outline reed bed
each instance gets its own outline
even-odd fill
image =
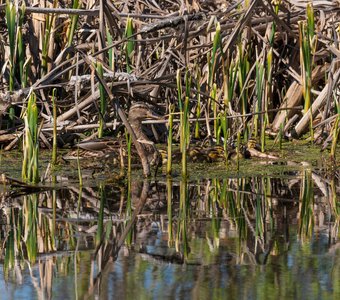
[[[228,140],[237,140],[238,132],[245,141],[251,137],[260,138],[262,151],[266,150],[266,138],[307,139],[331,148],[334,158],[339,131],[339,57],[340,19],[337,1],[267,1],[261,0],[241,1],[142,1],[101,1],[98,7],[94,2],[69,1],[45,3],[40,7],[34,7],[19,1],[15,2],[0,0],[0,79],[2,83],[0,91],[0,113],[1,117],[0,140],[3,149],[9,150],[18,147],[25,125],[20,117],[20,107],[25,106],[31,93],[36,93],[39,114],[37,121],[41,126],[39,141],[40,147],[53,148],[53,131],[57,130],[58,144],[61,148],[66,135],[76,140],[81,132],[96,138],[113,134],[113,129],[121,121],[128,127],[125,112],[133,102],[147,102],[164,115],[180,112],[180,126],[171,126],[173,142],[179,142],[183,157],[183,174],[186,174],[185,153],[193,139],[211,138],[216,144],[222,143],[226,149]],[[127,127],[129,135],[134,133]]]

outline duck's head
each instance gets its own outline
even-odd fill
[[[129,111],[128,117],[130,122],[140,122],[147,119],[157,119],[155,120],[161,119],[161,116],[154,112],[151,108],[151,107],[144,103],[136,103],[132,105]]]

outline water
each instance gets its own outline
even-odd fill
[[[94,299],[94,294],[100,295],[100,299],[209,299],[339,299],[340,253],[329,247],[327,232],[319,232],[308,242],[303,244],[298,240],[295,229],[289,234],[290,242],[285,251],[280,254],[271,253],[265,266],[252,262],[252,249],[245,248],[243,261],[238,257],[230,257],[237,246],[238,241],[234,238],[224,238],[219,248],[215,251],[210,251],[205,238],[195,238],[192,250],[198,259],[194,264],[181,264],[165,262],[148,255],[139,254],[132,250],[122,249],[116,261],[108,263],[102,276],[98,277],[98,266],[92,262],[92,256],[90,251],[55,256],[39,259],[37,263],[33,266],[31,275],[27,267],[23,272],[21,283],[16,276],[11,278],[6,282],[1,280],[2,299],[36,299],[43,298],[64,299],[87,298]],[[144,240],[151,252],[162,245],[162,234]],[[3,279],[3,267],[0,272]]]
[[[243,175],[225,172],[207,179],[200,176],[186,180],[159,178],[155,180],[138,180],[138,176],[114,183],[99,179],[87,182],[82,189],[76,184],[25,196],[10,194],[2,189],[0,252],[0,281],[1,299],[340,299],[340,254],[339,231],[340,212],[339,199],[340,189],[338,174],[324,172],[323,168],[302,167],[266,174]]]

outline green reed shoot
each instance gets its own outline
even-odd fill
[[[188,148],[190,141],[190,132],[189,111],[189,106],[191,90],[192,78],[188,70],[186,70],[185,75],[185,80],[186,96],[188,99],[188,100],[186,99],[188,102],[186,107],[184,107],[184,113],[186,116],[184,122],[185,120],[185,134],[184,134],[186,141],[187,148]]]
[[[257,58],[256,63],[256,88],[257,104],[255,108],[254,125],[254,131],[255,138],[258,134],[259,126],[259,117],[260,119],[261,130],[262,130],[263,124],[263,116],[261,112],[262,112],[263,108],[263,97],[264,77],[264,67],[263,60],[258,59],[258,54],[256,49],[256,54]]]
[[[314,134],[313,123],[313,119],[312,104],[309,109],[310,111],[310,117],[309,122],[310,120],[309,124],[310,123],[309,125],[310,129],[310,135],[311,143],[315,142],[314,141]]]
[[[167,168],[166,172],[169,176],[171,174],[172,170],[172,153],[173,127],[173,121],[174,105],[170,104],[169,107],[168,131],[167,148]]]
[[[8,31],[9,47],[10,51],[9,64],[10,71],[9,84],[9,91],[13,91],[14,89],[15,64],[15,60],[16,52],[15,54],[16,44],[16,33],[17,29],[16,18],[16,11],[15,6],[12,2],[8,1],[7,0],[6,7],[6,22]]]
[[[216,133],[216,142],[217,146],[220,142],[220,141],[222,138],[221,133],[222,135],[221,121],[222,123],[221,119],[222,117],[220,112],[217,116],[216,124],[217,128]]]
[[[331,180],[330,184],[331,188],[331,194],[332,196],[330,200],[331,200],[331,207],[334,214],[336,218],[336,221],[339,225],[340,221],[340,200],[338,195],[337,197],[337,182],[336,184],[334,176]]]
[[[190,98],[191,91],[192,77],[190,73],[186,69],[185,76],[185,90],[186,96]]]
[[[280,151],[282,150],[283,136],[284,134],[283,129],[284,131],[283,127],[283,124],[280,124],[279,135],[279,147]]]
[[[311,53],[314,55],[316,51],[317,41],[317,37],[315,34],[315,18],[314,14],[313,3],[311,2],[310,1],[307,5],[306,11],[307,19],[307,28],[309,40],[309,43],[311,47]]]
[[[239,170],[239,166],[241,146],[241,135],[240,131],[238,131],[237,136],[236,154],[237,170],[238,172]]]
[[[217,114],[217,85],[214,83],[212,86],[210,94],[210,98],[212,103],[213,116],[214,120],[214,137],[216,140],[217,136],[218,125]],[[217,141],[217,145],[219,142],[220,141]]]
[[[51,45],[53,48],[53,44],[51,42],[52,37],[55,25],[55,14],[47,14],[45,18],[45,31],[43,37],[42,47],[41,54],[41,67],[42,67],[41,71],[42,75],[45,75],[48,71],[48,66],[50,47]],[[58,2],[54,0],[53,2],[53,6],[56,7],[57,3]]]
[[[67,42],[67,47],[70,47],[72,44],[77,26],[78,21],[79,17],[78,15],[71,15],[70,18],[71,18],[71,22],[69,28],[68,27]],[[74,0],[73,3],[72,8],[75,9],[79,9],[81,6],[81,1],[77,0]]]
[[[269,38],[268,39],[270,47],[267,53],[266,62],[266,82],[265,87],[264,102],[265,120],[266,124],[270,123],[269,122],[268,109],[269,103],[272,103],[273,85],[272,79],[273,73],[273,53],[274,43],[276,31],[276,23],[274,20],[272,23],[272,27]],[[281,0],[274,0],[273,2],[272,0],[273,9],[275,14],[278,15],[279,9],[281,2]]]
[[[126,130],[125,135],[127,146],[127,150],[128,166],[128,171],[129,175],[131,173],[132,159],[131,155],[132,143],[132,138],[130,134],[129,134]]]
[[[22,88],[26,87],[27,80],[26,73],[24,69],[25,61],[25,47],[22,35],[22,30],[25,13],[25,9],[26,9],[25,3],[23,3],[20,10],[19,11],[18,21],[17,38],[17,42],[18,60],[20,79]]]
[[[8,1],[7,0],[6,7],[6,23],[8,31],[9,47],[10,51],[9,62],[9,91],[13,91],[14,89],[15,76],[16,48],[16,35],[17,29],[16,10],[15,6],[12,2]],[[9,117],[12,122],[14,118],[14,109],[12,106],[9,111]]]
[[[275,21],[272,22],[272,27],[271,32],[269,38],[269,43],[271,47],[273,47],[275,34],[276,32],[276,26],[277,26]],[[272,3],[274,12],[277,16],[278,14],[280,5],[282,0],[274,0],[270,3]]]
[[[304,107],[305,114],[309,109],[311,105],[311,99],[312,77],[312,67],[311,48],[309,32],[308,27],[305,21],[299,21],[299,28],[300,50],[301,75],[303,86],[303,94],[305,102]]]
[[[237,65],[238,67],[238,77],[239,89],[240,93],[242,93],[241,100],[241,112],[244,116],[245,115],[248,109],[248,89],[245,89],[243,93],[242,92],[243,91],[250,68],[250,64],[248,58],[250,54],[240,42],[238,45]],[[243,121],[245,121],[245,117],[243,117]]]
[[[99,122],[98,133],[98,137],[101,138],[103,137],[104,128],[105,118],[107,107],[107,103],[106,99],[105,90],[102,84],[99,84],[100,100]],[[101,62],[97,62],[97,72],[101,79],[102,77],[103,79],[103,66]]]
[[[211,58],[209,62],[209,76],[208,81],[209,87],[211,87],[214,80],[214,76],[216,65],[216,55],[219,48],[221,49],[221,29],[220,24],[218,21],[216,24],[216,29],[213,42],[213,46],[212,51]]]
[[[261,151],[263,152],[265,151],[266,139],[265,128],[266,130],[267,121],[265,117],[264,120],[261,126]]]
[[[198,119],[201,117],[201,83],[200,85],[201,77],[201,73],[199,68],[197,68],[196,77],[196,82],[197,96],[196,115],[195,129],[195,133],[194,137],[198,139],[200,136],[199,127],[200,127]]]
[[[79,186],[82,187],[83,185],[83,180],[81,168],[79,154],[79,146],[77,149],[77,164],[78,174]]]
[[[228,57],[226,61],[225,73],[224,78],[224,102],[225,106],[228,106],[231,102],[233,98],[235,86],[237,80],[237,76],[238,72],[237,73],[238,68],[238,64],[234,62],[235,61],[230,59],[230,55],[228,55]]]
[[[39,150],[39,145],[38,134],[39,136],[38,127],[38,109],[36,103],[36,95],[32,92],[30,96],[28,101],[26,110],[23,117],[25,126],[24,132],[23,147],[23,156],[22,176],[23,180],[28,182],[35,183],[39,182],[39,166],[38,162]]]
[[[181,76],[181,72],[179,68],[176,73],[176,80],[177,90],[177,94],[178,104],[180,112],[184,111],[183,110],[182,92],[182,84],[181,80],[182,80]]]
[[[337,100],[337,117],[334,124],[333,130],[333,134],[331,148],[330,154],[332,159],[335,160],[336,156],[336,148],[340,132],[340,104]]]
[[[115,65],[114,54],[113,48],[110,48],[108,51],[109,63],[110,69],[113,70],[115,69]],[[113,39],[111,34],[108,28],[107,27],[106,34],[107,42],[107,46],[109,46],[113,44]]]
[[[183,126],[183,107],[182,94],[182,90],[181,75],[180,71],[178,68],[176,75],[177,92],[178,104],[179,109],[180,113],[180,149],[182,152],[183,143],[183,139],[182,141],[183,135],[181,134]]]
[[[182,156],[182,176],[185,177],[187,176],[187,149],[189,145],[189,138],[188,134],[189,130],[189,98],[185,96],[183,115],[183,125],[181,128],[181,139],[183,143],[181,148]]]
[[[248,142],[251,137],[251,128],[252,126],[250,122],[247,122],[245,128],[244,127],[243,138],[243,142],[246,143]]]
[[[126,43],[126,64],[127,72],[130,73],[131,73],[132,69],[132,60],[135,44],[135,42],[129,37],[132,37],[134,33],[133,22],[133,20],[129,17],[128,16],[126,23],[125,34],[125,38],[129,39],[128,40]]]
[[[57,161],[57,110],[55,97],[56,93],[56,89],[54,88],[52,92],[52,96],[53,114],[53,135],[52,154],[52,165],[56,165]]]
[[[264,105],[263,109],[265,112],[264,117],[265,121],[268,125],[269,122],[268,109],[269,104],[272,100],[272,96],[273,82],[272,78],[273,72],[273,48],[270,48],[268,52],[267,51],[266,66],[266,72],[265,70],[266,76],[265,94],[264,101]]]
[[[227,114],[226,112],[222,112],[220,115],[220,125],[223,135],[223,143],[224,153],[225,157],[226,165],[228,165],[228,140],[230,135],[230,131],[228,127],[228,121]]]

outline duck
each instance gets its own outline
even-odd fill
[[[247,159],[251,158],[251,154],[247,147],[242,145],[239,150],[232,144],[227,144],[227,153],[225,153],[224,147],[220,145],[205,146],[196,145],[192,145],[188,148],[187,153],[187,161],[194,163],[213,163],[224,162],[227,160],[234,161],[238,159]],[[179,162],[181,159],[181,153],[176,149],[172,154],[172,162]],[[159,150],[162,157],[162,164],[166,164],[167,160],[167,151],[163,150]]]
[[[127,153],[126,140],[121,138],[107,137],[102,137],[104,138],[93,139],[81,142],[76,145],[77,149],[72,150],[63,156],[63,160],[86,159],[94,158],[101,159],[127,157]],[[128,115],[128,119],[131,126],[135,133],[138,142],[141,143],[145,151],[148,161],[151,166],[155,166],[160,164],[161,157],[155,145],[147,136],[144,132],[142,126],[142,121],[149,119],[158,120],[163,118],[155,112],[150,106],[145,103],[138,102],[131,105]],[[131,149],[131,157],[137,157],[137,151],[133,146]]]
[[[188,162],[205,162],[210,163],[226,161],[227,160],[248,159],[252,157],[257,157],[271,159],[276,159],[276,157],[259,152],[259,147],[254,139],[249,139],[247,145],[242,145],[238,148],[232,143],[228,144],[226,154],[223,146],[217,145],[209,146],[191,145],[187,152],[188,158]],[[160,115],[155,112],[150,106],[145,103],[137,102],[132,105],[128,114],[128,119],[139,143],[141,143],[145,151],[150,166],[154,166],[158,167],[166,164],[167,158],[167,152],[161,149],[157,149],[154,143],[148,137],[143,130],[142,122],[148,119],[159,120],[163,119]],[[97,158],[101,159],[112,158],[122,158],[127,157],[127,153],[126,140],[112,137],[103,137],[105,138],[94,139],[81,142],[76,145],[77,149],[70,152],[63,156],[63,160],[70,160],[80,158]],[[178,162],[181,160],[181,153],[178,149],[172,153],[172,162]],[[131,158],[138,158],[137,152],[134,147],[131,150]]]

